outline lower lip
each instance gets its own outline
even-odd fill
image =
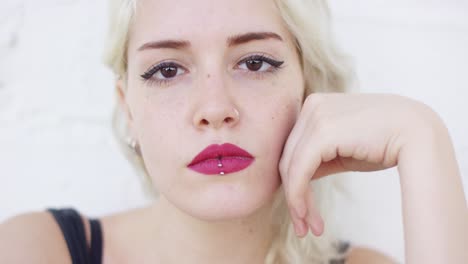
[[[211,159],[189,166],[189,168],[200,173],[210,175],[224,175],[235,172],[240,171],[248,167],[255,160],[247,157],[223,157],[221,160],[217,159]],[[223,164],[220,168],[219,164]]]

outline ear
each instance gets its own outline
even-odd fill
[[[128,95],[127,97],[128,88],[126,85],[126,80],[121,77],[116,80],[116,87],[115,85],[116,90],[118,106],[122,114],[124,115],[126,124],[126,128],[128,132],[128,135],[132,137],[132,138],[136,138],[133,130],[133,116],[132,116],[128,102]]]

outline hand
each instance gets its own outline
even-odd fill
[[[297,234],[302,237],[308,233],[309,227],[316,236],[322,235],[324,222],[315,207],[313,195],[309,182],[324,176],[345,171],[372,171],[386,169],[397,165],[400,151],[407,144],[421,135],[431,122],[438,122],[437,115],[427,106],[419,102],[401,96],[382,94],[311,94],[306,99],[299,117],[286,142],[280,162],[279,167],[288,205],[294,226]]]

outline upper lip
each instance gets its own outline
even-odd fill
[[[226,144],[218,145],[214,144],[207,147],[197,155],[195,157],[188,166],[196,164],[209,159],[218,159],[224,157],[240,157],[253,158],[253,156],[245,150],[233,144],[225,143]]]

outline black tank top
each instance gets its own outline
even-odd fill
[[[101,226],[99,220],[95,219],[88,219],[91,231],[91,242],[89,248],[87,244],[85,230],[82,218],[76,210],[71,208],[57,209],[51,209],[53,208],[47,210],[53,215],[61,230],[66,241],[71,258],[73,264],[102,264],[102,258],[103,244]]]

